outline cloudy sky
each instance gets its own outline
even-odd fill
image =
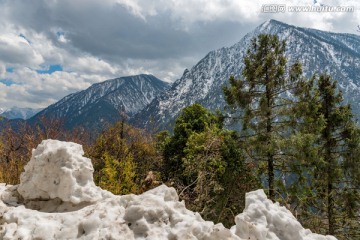
[[[43,108],[69,94],[87,88],[93,83],[116,77],[146,73],[152,74],[163,80],[170,82],[180,78],[185,68],[190,68],[206,55],[209,51],[236,43],[247,33],[268,19],[274,19],[294,25],[330,31],[360,34],[360,0],[298,0],[294,1],[280,0],[152,0],[0,0],[0,108],[20,107]],[[263,4],[286,4],[287,9],[290,6],[316,6],[322,3],[331,6],[354,6],[354,12],[292,12],[266,13],[262,11]]]

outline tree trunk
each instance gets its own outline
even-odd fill
[[[266,129],[267,133],[267,142],[268,148],[271,144],[272,125],[271,122],[272,115],[271,106],[271,90],[268,84],[270,80],[268,74],[268,70],[266,67],[266,89],[267,107],[267,111],[266,115],[267,123]],[[275,199],[275,194],[274,177],[275,179],[274,172],[274,156],[272,152],[268,150],[267,156],[268,170],[268,174],[269,194],[269,198],[274,201]]]
[[[325,141],[325,160],[327,163],[327,167],[326,198],[327,209],[326,209],[328,221],[328,229],[327,233],[334,236],[335,231],[334,200],[333,195],[333,177],[334,171],[333,162],[334,162],[332,154],[333,143],[332,138],[332,132],[334,131],[330,117],[330,113],[332,110],[331,104],[332,102],[331,96],[327,95],[325,98],[325,109],[324,116],[328,123],[327,124],[324,130],[326,143]]]
[[[335,220],[333,211],[334,209],[334,201],[332,196],[332,192],[333,188],[332,183],[328,175],[327,196],[327,203],[328,221],[328,234],[333,235],[335,234]]]
[[[273,157],[274,156],[269,153],[268,154],[268,173],[269,191],[269,198],[274,201],[275,199],[274,181],[274,172]]]

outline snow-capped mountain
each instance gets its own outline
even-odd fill
[[[54,118],[62,120],[66,128],[72,128],[77,126],[81,126],[89,128],[95,128],[99,129],[103,127],[101,124],[113,123],[121,118],[121,114],[124,113],[130,117],[146,106],[161,92],[168,88],[168,83],[162,81],[154,76],[142,74],[140,75],[117,78],[94,84],[87,89],[67,96],[40,112],[29,120],[34,123],[42,116],[49,118]]]
[[[25,120],[30,118],[42,110],[42,109],[25,108],[13,107],[14,108],[6,109],[0,109],[0,116],[9,119],[23,119]]]
[[[241,77],[241,72],[243,68],[243,59],[252,39],[261,33],[277,34],[281,40],[286,40],[287,44],[286,51],[286,55],[289,63],[291,64],[298,60],[303,64],[303,71],[308,78],[314,73],[321,73],[327,71],[334,79],[338,80],[339,87],[343,92],[345,100],[351,103],[355,113],[359,118],[360,114],[360,36],[351,34],[345,34],[328,32],[312,29],[298,27],[290,25],[274,20],[269,20],[259,26],[253,31],[244,36],[239,42],[230,47],[224,47],[209,53],[193,67],[189,70],[186,70],[181,78],[174,82],[171,88],[156,98],[145,108],[135,116],[134,121],[138,123],[143,127],[149,127],[149,124],[158,126],[161,129],[168,128],[177,116],[181,109],[193,103],[197,102],[212,110],[218,109],[222,110],[226,105],[222,91],[222,86],[228,83],[229,76]]]

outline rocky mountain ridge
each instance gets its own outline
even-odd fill
[[[243,59],[252,39],[259,34],[277,34],[281,40],[287,40],[286,53],[289,65],[298,60],[302,63],[305,76],[309,78],[312,74],[317,73],[328,72],[334,79],[338,80],[338,84],[344,95],[345,101],[352,103],[353,110],[356,116],[360,118],[360,73],[360,36],[351,34],[335,33],[306,28],[302,28],[290,25],[274,20],[269,20],[259,26],[253,31],[244,36],[239,42],[230,47],[225,47],[210,52],[193,67],[189,70],[185,70],[181,78],[174,82],[171,88],[160,95],[134,117],[133,122],[141,127],[158,126],[158,129],[169,129],[182,108],[196,102],[200,103],[210,110],[223,110],[226,105],[221,88],[228,83],[228,79],[232,75],[240,79],[243,66]]]
[[[117,121],[123,117],[131,117],[148,104],[163,91],[169,87],[167,83],[151,75],[142,74],[140,75],[117,78],[94,84],[87,89],[79,92],[68,95],[59,101],[40,112],[28,121],[32,123],[36,122],[43,116],[49,119],[51,118],[59,119],[64,122],[66,128],[71,129],[80,126],[90,128],[102,129],[103,125],[107,124],[111,124]]]

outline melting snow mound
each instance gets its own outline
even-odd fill
[[[100,200],[102,197],[100,188],[96,187],[93,181],[93,167],[90,159],[83,157],[84,152],[81,145],[74,143],[63,142],[55,140],[45,140],[37,148],[33,150],[31,159],[25,167],[25,172],[20,175],[21,182],[17,190],[23,198],[28,200],[37,199],[45,200],[58,198],[65,202],[70,202],[76,204],[83,202],[94,202]]]
[[[246,195],[246,207],[243,213],[235,217],[236,225],[229,230],[222,225],[203,220],[199,214],[186,209],[184,202],[180,202],[175,189],[163,185],[139,195],[129,195],[117,196],[95,186],[92,175],[93,169],[90,159],[83,157],[83,151],[81,145],[53,140],[44,140],[33,152],[32,157],[21,176],[21,184],[15,186],[0,184],[0,239],[8,240],[13,239],[124,239],[128,240],[135,239],[179,239],[206,239],[213,240],[218,239],[283,240],[334,240],[334,237],[314,234],[303,228],[291,213],[285,208],[267,199],[265,193],[261,190],[251,192]]]
[[[279,205],[279,203],[274,203],[270,200],[267,197],[263,190],[257,190],[246,194],[246,202],[244,212],[235,217],[235,221],[236,225],[231,228],[232,232],[243,239],[258,240],[262,239],[281,240],[333,240],[337,238],[331,236],[325,236],[313,233],[308,229],[304,229],[288,209]]]

